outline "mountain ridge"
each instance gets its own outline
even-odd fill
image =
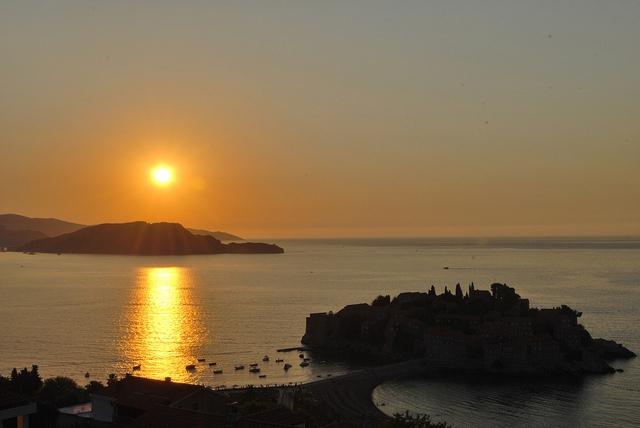
[[[33,240],[48,237],[55,237],[64,234],[74,232],[91,225],[80,224],[54,218],[48,218],[28,217],[23,215],[12,213],[0,214],[0,248],[22,246]],[[244,241],[244,238],[222,231],[217,231],[213,232],[205,229],[186,228],[191,232],[197,235],[206,235],[211,236],[221,241]]]
[[[191,254],[258,253],[284,253],[283,249],[275,244],[255,243],[250,242],[225,244],[212,236],[194,234],[178,223],[149,223],[142,221],[125,223],[106,223],[85,227],[76,231],[54,237],[38,239],[11,249],[17,251],[53,253],[144,255],[187,255]]]

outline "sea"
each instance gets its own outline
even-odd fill
[[[132,256],[0,253],[0,374],[7,376],[11,369],[37,364],[42,377],[69,376],[82,385],[91,380],[105,381],[109,374],[133,373],[142,376],[209,385],[213,387],[299,383],[349,372],[357,368],[344,363],[324,361],[303,350],[302,354],[313,359],[309,367],[301,367],[299,351],[277,352],[282,348],[298,347],[305,328],[305,317],[312,312],[337,311],[347,304],[372,301],[376,296],[411,291],[425,291],[433,284],[439,292],[460,282],[464,289],[472,280],[477,288],[488,288],[492,282],[508,283],[534,307],[552,307],[566,304],[584,313],[579,321],[595,336],[615,340],[640,353],[640,238],[548,238],[458,239],[385,239],[274,240],[285,249],[284,255]],[[612,363],[625,372],[579,378],[504,378],[439,375],[386,382],[376,388],[371,397],[384,413],[407,412],[430,414],[433,421],[445,421],[455,427],[582,426],[588,427],[640,426],[640,359]],[[258,363],[263,377],[247,371],[251,363]],[[293,365],[287,372],[278,358]],[[187,364],[195,364],[195,371],[186,371]]]

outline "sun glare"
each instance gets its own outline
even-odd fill
[[[165,165],[158,165],[151,170],[151,178],[154,183],[159,186],[166,186],[170,184],[174,179],[174,175],[173,170],[169,167]]]

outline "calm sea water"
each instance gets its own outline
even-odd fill
[[[640,352],[640,240],[597,239],[489,240],[389,240],[280,241],[287,251],[284,255],[230,255],[175,257],[137,257],[0,253],[0,372],[37,363],[44,376],[65,375],[85,383],[84,372],[90,372],[91,379],[104,380],[109,373],[121,374],[141,363],[140,375],[216,385],[298,382],[350,370],[346,365],[318,361],[306,368],[299,367],[297,353],[277,354],[276,348],[296,346],[304,332],[305,316],[311,312],[341,309],[345,304],[372,300],[376,295],[426,289],[433,283],[438,288],[473,281],[481,288],[497,281],[509,283],[536,306],[567,304],[585,313],[581,320],[594,336],[615,339]],[[608,376],[595,376],[580,380],[499,380],[487,378],[432,378],[387,382],[374,391],[374,400],[388,413],[405,410],[425,412],[459,426],[640,426],[640,364],[635,360],[614,364],[626,372]],[[260,362],[265,380],[244,371],[234,371],[234,365]],[[274,360],[277,356],[295,364],[287,374]],[[194,373],[187,373],[184,366],[206,357]],[[215,362],[225,373],[216,376],[208,363]],[[272,357],[269,363],[261,362],[263,354]]]

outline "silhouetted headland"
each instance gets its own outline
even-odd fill
[[[0,214],[0,249],[5,248],[13,248],[20,247],[34,240],[39,239],[58,236],[64,234],[74,232],[88,226],[86,225],[74,223],[54,218],[31,218],[26,216],[15,214]],[[209,235],[223,242],[240,241],[245,241],[241,237],[226,232],[187,228],[187,230],[196,235]]]
[[[196,235],[207,235],[212,236],[217,239],[224,242],[225,241],[229,242],[230,241],[244,241],[244,238],[233,234],[222,231],[211,231],[203,229],[199,229],[187,228],[190,232]]]
[[[138,222],[110,224],[109,223],[86,227],[74,232],[50,238],[39,239],[13,249],[28,252],[57,253],[110,254],[135,255],[172,255],[241,253],[260,254],[269,254],[284,253],[283,249],[275,244],[257,243],[250,242],[225,244],[210,235],[195,235],[178,223],[149,223],[138,221]]]
[[[393,299],[388,296],[379,296],[370,304],[365,303],[349,305],[336,313],[313,313],[307,319],[303,343],[343,359],[358,359],[376,363],[422,359],[435,369],[477,373],[546,375],[559,374],[611,373],[615,370],[606,361],[636,357],[634,353],[613,341],[594,338],[577,320],[582,314],[565,305],[549,309],[530,308],[528,299],[521,298],[512,287],[497,283],[491,284],[491,291],[476,289],[472,283],[464,296],[459,283],[453,293],[446,288],[443,294],[437,295],[434,286],[427,292],[403,292]]]

